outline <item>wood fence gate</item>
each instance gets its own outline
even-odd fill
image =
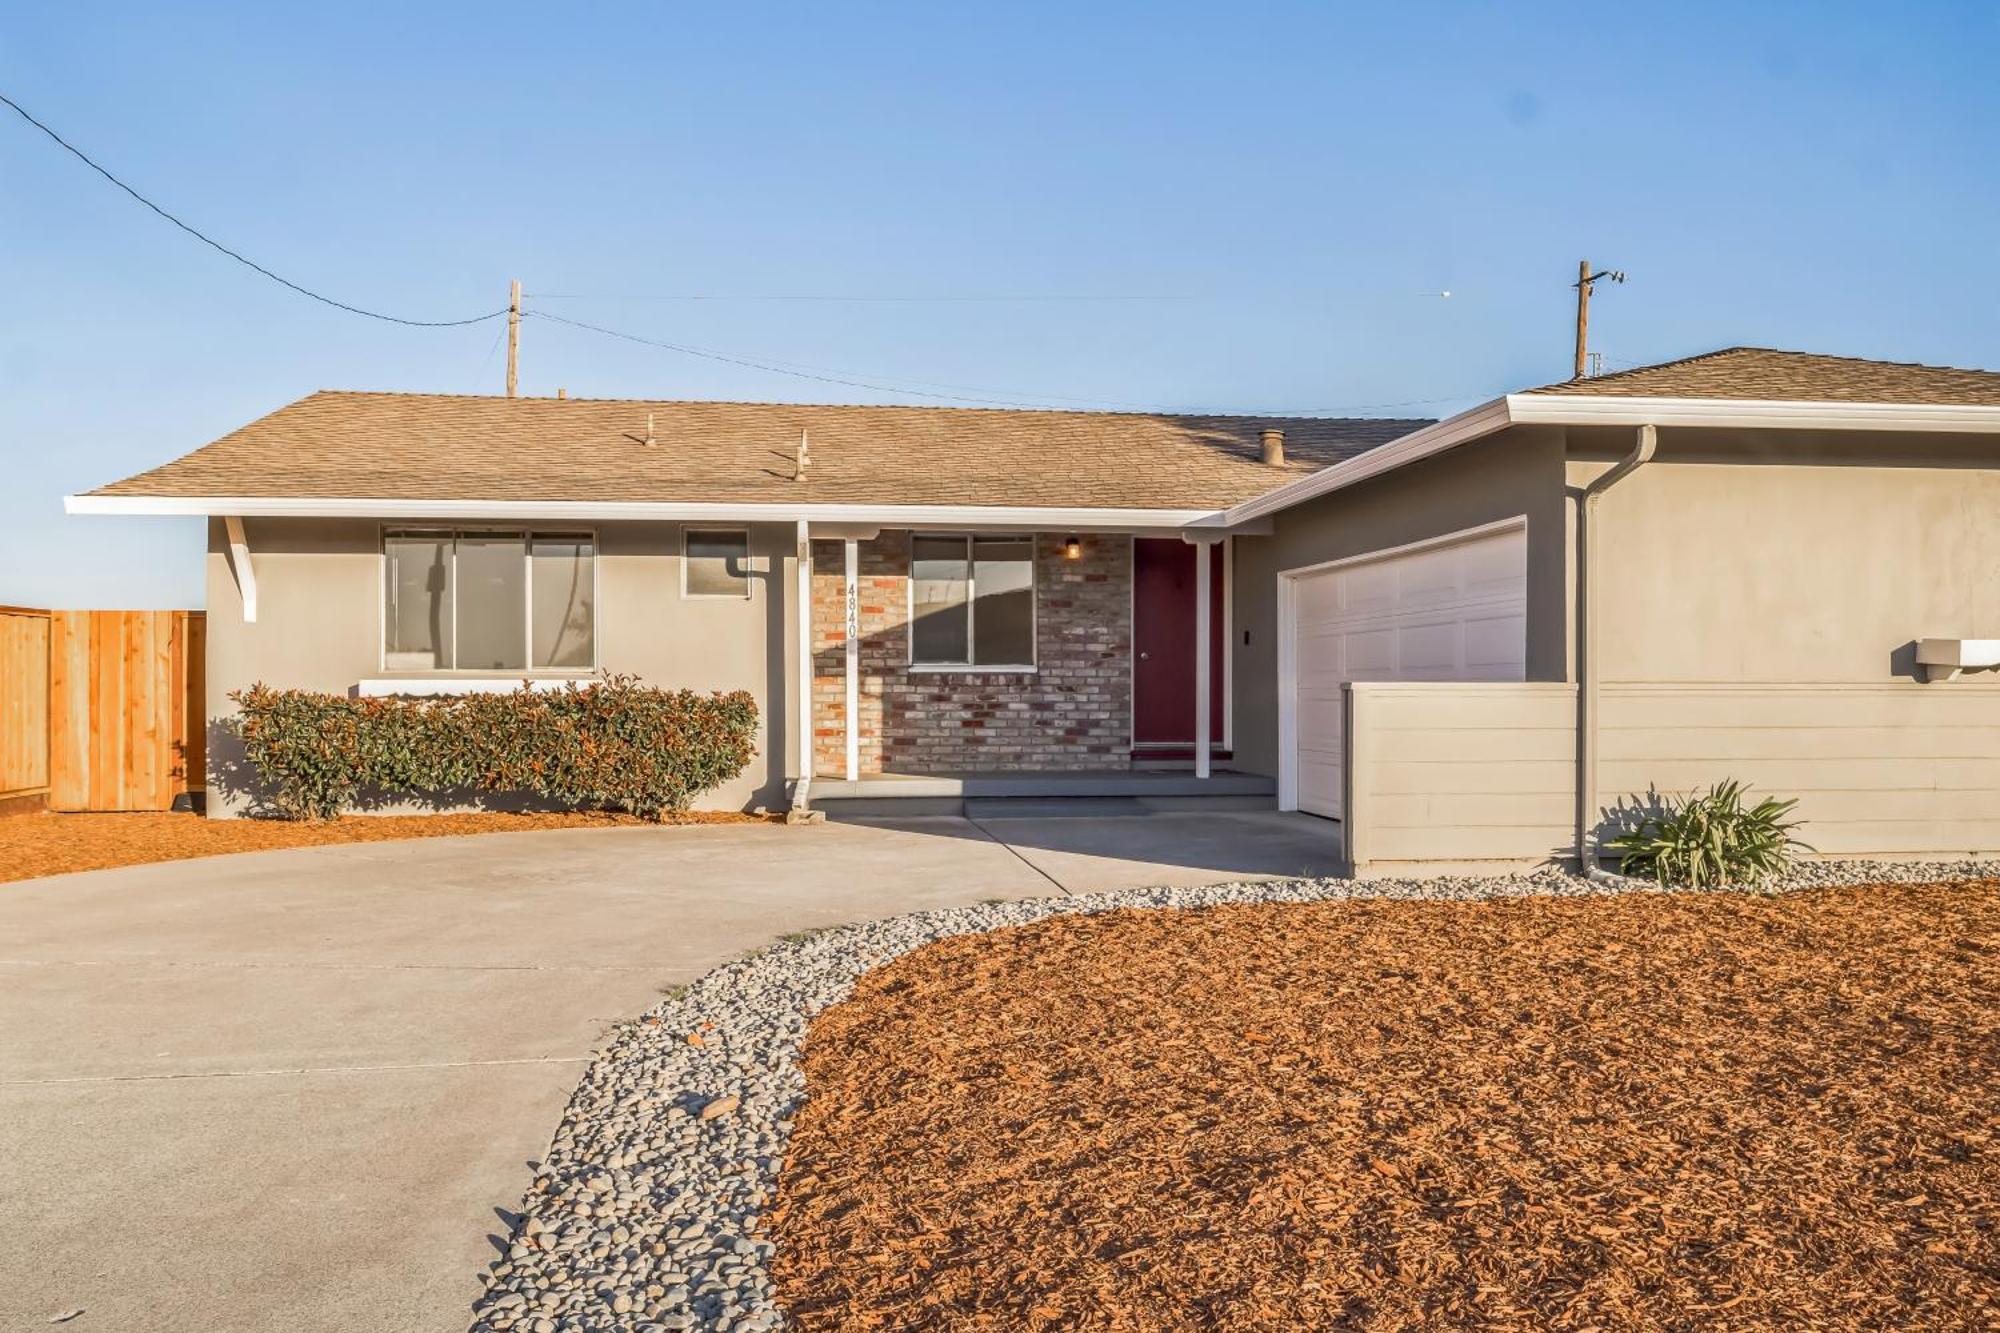
[[[39,803],[60,811],[165,810],[205,784],[205,616],[187,611],[42,611],[0,607],[0,801]]]

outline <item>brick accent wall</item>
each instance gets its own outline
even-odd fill
[[[1035,537],[1038,671],[1031,673],[910,670],[908,624],[909,532],[887,531],[859,546],[859,680],[860,768],[863,773],[1123,769],[1130,766],[1132,540],[1122,535],[1085,535],[1081,559],[1065,559],[1062,533]],[[837,777],[845,771],[844,549],[841,542],[814,542],[813,623],[816,772]]]

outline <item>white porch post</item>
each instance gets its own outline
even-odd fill
[[[845,718],[845,776],[850,783],[859,779],[858,673],[859,664],[858,540],[850,535],[844,540],[845,678],[844,714]]]
[[[796,694],[798,763],[798,774],[792,803],[793,813],[802,815],[810,809],[810,788],[814,770],[815,734],[813,716],[814,665],[811,615],[812,571],[809,522],[801,518],[797,523],[796,577],[796,615],[799,669]]]
[[[1196,561],[1195,595],[1196,599],[1195,626],[1195,777],[1207,780],[1211,774],[1211,722],[1212,622],[1212,543],[1196,542],[1194,546]]]

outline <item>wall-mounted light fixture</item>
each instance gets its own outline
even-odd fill
[[[1074,561],[1082,558],[1082,543],[1079,535],[1071,535],[1066,538],[1063,545],[1064,559]]]

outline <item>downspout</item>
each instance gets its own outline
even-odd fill
[[[1599,865],[1596,842],[1598,774],[1599,670],[1597,646],[1596,504],[1609,489],[1655,457],[1658,436],[1654,424],[1641,425],[1633,451],[1585,487],[1578,509],[1577,710],[1576,850],[1580,872],[1593,880],[1607,875]]]

